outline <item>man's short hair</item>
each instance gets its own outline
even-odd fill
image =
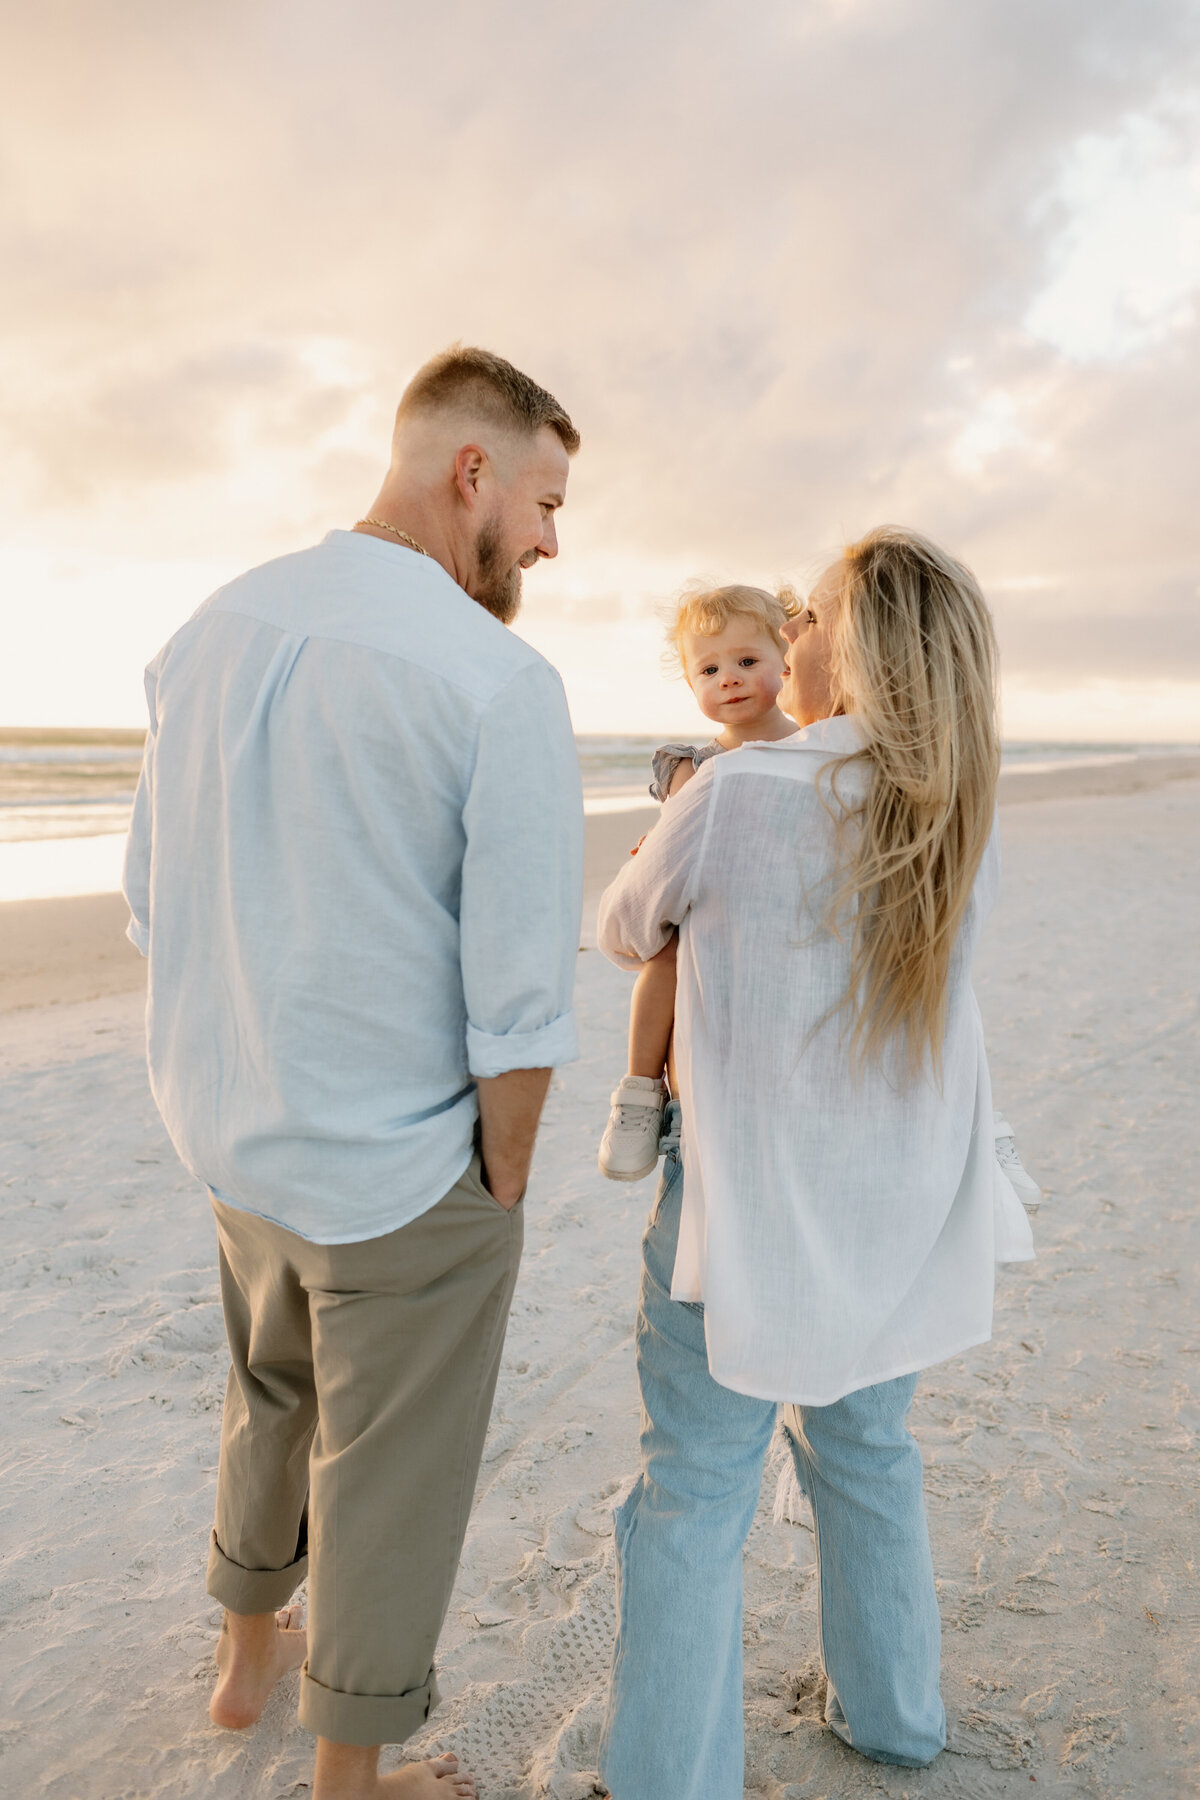
[[[397,426],[410,415],[457,411],[480,415],[504,429],[531,436],[547,425],[556,432],[569,456],[579,448],[580,436],[566,411],[550,393],[502,357],[481,348],[455,344],[424,364],[404,390],[397,412]]]

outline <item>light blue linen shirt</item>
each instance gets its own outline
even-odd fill
[[[434,560],[362,534],[335,530],[319,545],[252,570],[209,598],[147,668],[149,733],[124,866],[132,942],[149,958],[148,1050],[152,1092],[183,1163],[220,1198],[322,1243],[361,1241],[397,1229],[434,1205],[468,1166],[478,1111],[474,1078],[566,1063],[578,1054],[571,1004],[581,908],[583,821],[578,762],[560,677],[544,659],[471,599]]]

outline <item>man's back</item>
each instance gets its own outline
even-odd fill
[[[214,596],[164,649],[147,674],[152,726],[126,874],[135,938],[150,955],[149,1064],[156,1097],[184,1162],[222,1198],[320,1241],[352,1241],[395,1229],[433,1204],[467,1167],[477,1109],[472,1077],[562,1061],[573,1049],[570,995],[578,926],[581,825],[578,772],[561,685],[552,668],[475,603],[432,560],[359,534],[335,531],[319,546],[254,570]]]

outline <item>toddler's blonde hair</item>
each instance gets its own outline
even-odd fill
[[[677,603],[674,615],[667,629],[668,654],[683,667],[683,637],[685,633],[697,636],[716,636],[735,619],[748,618],[774,641],[782,656],[785,652],[781,629],[784,623],[801,611],[803,603],[789,586],[783,585],[776,594],[742,583],[713,588],[699,585],[684,592]]]

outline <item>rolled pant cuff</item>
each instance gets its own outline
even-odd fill
[[[403,1743],[425,1723],[440,1697],[433,1669],[425,1686],[394,1696],[374,1696],[346,1693],[328,1688],[315,1680],[306,1667],[301,1671],[298,1719],[303,1728],[330,1741],[366,1747]]]
[[[229,1611],[240,1614],[265,1614],[285,1606],[307,1573],[308,1558],[306,1553],[290,1565],[278,1570],[253,1570],[245,1568],[230,1559],[221,1548],[214,1529],[211,1535],[206,1581],[206,1593],[222,1603]]]

